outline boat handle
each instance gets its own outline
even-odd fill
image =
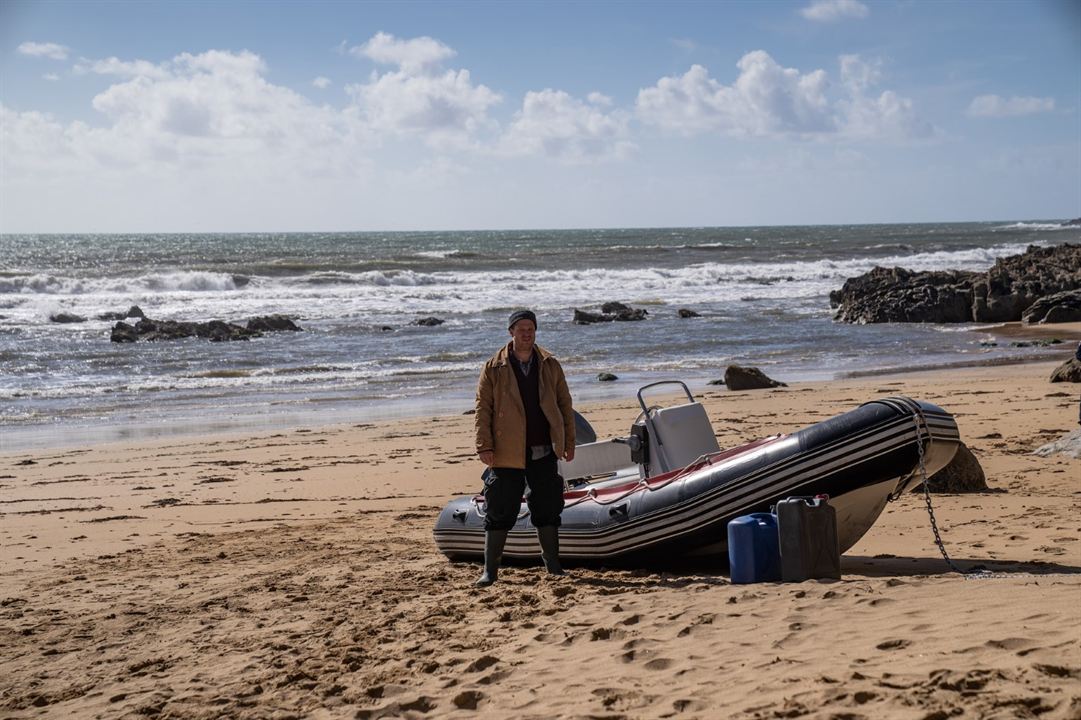
[[[687,397],[689,402],[693,403],[695,399],[685,382],[674,380],[662,380],[645,385],[640,388],[637,394],[638,401],[644,412],[648,415],[648,409],[643,398],[643,391],[660,385],[673,384],[680,385]]]
[[[624,518],[627,518],[629,514],[628,507],[628,503],[622,503],[622,504],[609,508],[609,515],[614,517],[615,516],[620,516]]]

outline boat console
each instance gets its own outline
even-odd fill
[[[577,446],[573,462],[560,461],[560,472],[569,488],[579,487],[585,484],[598,485],[623,482],[634,477],[645,479],[687,466],[703,456],[721,451],[711,424],[703,405],[695,399],[686,384],[681,381],[662,381],[643,386],[637,396],[642,410],[626,437],[614,437]],[[648,405],[642,393],[659,385],[680,385],[688,402],[668,406]]]

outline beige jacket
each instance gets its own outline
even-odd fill
[[[526,422],[525,411],[514,372],[508,360],[512,345],[508,343],[485,364],[481,372],[477,387],[475,423],[477,453],[491,449],[494,453],[494,466],[524,469],[526,453]],[[541,409],[549,423],[552,445],[558,457],[563,457],[567,448],[575,447],[575,425],[571,398],[562,367],[552,354],[535,344],[540,367],[539,388]]]

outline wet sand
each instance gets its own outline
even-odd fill
[[[933,498],[946,546],[960,567],[992,570],[990,578],[970,579],[950,571],[935,547],[921,495],[903,496],[843,559],[841,581],[732,586],[723,567],[573,568],[566,578],[550,578],[537,566],[511,566],[489,590],[472,588],[479,566],[445,561],[430,536],[436,513],[451,496],[476,492],[481,467],[472,454],[472,416],[456,415],[250,434],[0,453],[0,717],[368,717],[821,718],[1081,717],[1081,460],[1030,455],[1033,449],[1077,427],[1078,387],[1047,382],[1055,362],[842,380],[754,392],[711,391],[703,398],[723,448],[804,426],[878,397],[901,393],[937,403],[957,416],[963,439],[983,465],[993,492]],[[625,433],[637,412],[629,385],[626,400],[580,407],[602,436]]]

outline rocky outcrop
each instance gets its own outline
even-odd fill
[[[116,312],[99,314],[97,317],[98,320],[104,320],[111,321],[124,320],[130,318],[143,318],[146,316],[143,312],[137,305],[133,305],[124,313]]]
[[[51,322],[67,324],[70,323],[79,323],[86,322],[87,318],[73,313],[60,312],[60,313],[51,314],[49,318]]]
[[[445,321],[442,319],[434,317],[426,317],[415,320],[412,324],[425,327],[432,327],[442,325]]]
[[[736,365],[731,365],[726,368],[724,382],[728,389],[736,391],[741,390],[758,389],[778,387],[788,387],[785,383],[771,379],[756,367],[743,367]]]
[[[700,313],[686,308],[682,308],[678,310],[678,316],[684,319],[697,317],[701,317]]]
[[[618,376],[614,374],[607,372],[598,373],[597,380],[601,382],[610,382],[618,380]]]
[[[1081,245],[1066,244],[1052,247],[1029,246],[1024,254],[999,259],[986,275],[973,285],[974,298],[973,320],[977,322],[1002,322],[1019,321],[1027,308],[1040,299],[1063,291],[1081,289]]]
[[[139,336],[134,327],[130,324],[119,321],[112,329],[110,337],[111,342],[118,343],[132,343],[137,342]]]
[[[164,320],[155,320],[143,317],[133,325],[119,320],[111,330],[110,341],[118,343],[132,343],[140,340],[149,341],[160,341],[181,339],[191,337],[203,338],[213,342],[247,340],[260,337],[268,331],[292,330],[297,331],[301,330],[290,318],[278,315],[250,319],[248,327],[219,320],[204,322],[195,322]]]
[[[1041,298],[1029,306],[1024,312],[1022,319],[1023,324],[1048,324],[1081,321],[1081,289],[1065,291]]]
[[[958,493],[985,492],[989,490],[986,481],[986,476],[979,462],[967,446],[961,443],[950,463],[927,479],[928,491],[935,493]],[[922,492],[922,484],[916,487],[912,492]]]
[[[246,326],[248,330],[260,332],[289,331],[297,332],[302,330],[290,317],[285,315],[275,314],[276,315],[262,316],[249,319]]]
[[[573,320],[574,324],[591,324],[603,322],[622,321],[637,321],[644,320],[648,313],[645,309],[637,309],[618,302],[607,302],[601,306],[601,313],[595,313],[574,308]]]
[[[1053,372],[1050,378],[1051,383],[1064,382],[1077,383],[1081,382],[1081,362],[1075,358],[1071,358],[1056,368]]]
[[[915,272],[899,268],[890,269],[877,267],[866,274],[846,281],[840,291],[831,292],[831,305],[839,308],[834,319],[851,323],[915,322],[955,323],[970,321],[973,296],[971,285],[979,274],[972,272]]]
[[[830,293],[831,306],[837,310],[835,320],[852,323],[910,322],[952,323],[963,322],[1019,322],[1030,306],[1043,298],[1069,291],[1081,290],[1081,245],[1064,244],[1051,247],[1030,246],[1023,254],[999,259],[987,272],[945,271],[916,272],[899,268],[875,268],[861,276],[847,280],[841,289]]]

